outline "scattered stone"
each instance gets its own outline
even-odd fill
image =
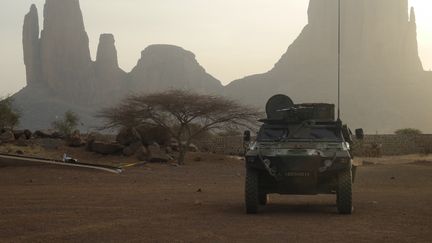
[[[200,193],[202,192],[202,189],[200,188],[195,192]]]
[[[123,154],[128,157],[133,155],[137,153],[137,152],[140,148],[141,146],[142,148],[142,143],[140,141],[136,141],[138,142],[135,142],[131,144],[123,149]]]
[[[82,139],[81,136],[80,132],[81,131],[77,130],[73,132],[68,139],[68,145],[71,147],[80,147],[84,145],[85,144]]]
[[[38,130],[34,132],[34,137],[39,138],[55,138],[53,139],[65,138],[65,135],[62,134],[57,131],[55,131],[51,129],[46,129],[48,130]]]
[[[148,150],[145,146],[141,145],[138,149],[136,153],[137,155],[137,159],[141,161],[148,161],[150,155]]]
[[[149,157],[148,161],[151,162],[158,162],[165,163],[172,159],[169,155],[165,154],[167,153],[161,149],[159,145],[155,144],[154,144],[147,147],[149,153]]]
[[[394,177],[389,178],[392,180],[393,180],[397,179]]]
[[[195,200],[194,204],[197,206],[201,206],[202,205],[202,201],[198,200]]]
[[[198,157],[200,156],[196,157],[195,156],[194,161],[199,162],[203,160],[202,157]]]
[[[199,152],[199,150],[197,146],[193,144],[190,144],[188,147],[188,151],[193,152]]]
[[[15,141],[15,137],[12,131],[4,131],[0,136],[0,141],[4,143],[14,142]]]
[[[96,141],[92,143],[91,147],[91,151],[94,152],[106,155],[115,154],[120,153],[124,148],[125,147],[120,144],[116,143],[107,143]]]
[[[116,137],[116,141],[120,144],[126,146],[130,145],[139,141],[141,141],[141,137],[140,135],[135,128],[123,128],[118,134]]]
[[[19,146],[20,147],[25,147],[29,146],[30,143],[29,143],[28,139],[27,139],[25,134],[23,134],[15,141],[15,145]]]
[[[24,155],[24,152],[21,150],[17,150],[15,153],[19,155]]]
[[[92,144],[97,141],[99,142],[110,143],[110,141],[108,137],[99,133],[95,132],[91,132],[93,133],[88,134],[86,140],[85,138],[86,144],[86,148],[88,151],[92,151]]]
[[[26,140],[30,139],[32,135],[32,132],[31,131],[26,129],[27,130],[14,130],[13,132],[16,140],[17,139],[18,139],[22,137],[23,136],[24,136]]]

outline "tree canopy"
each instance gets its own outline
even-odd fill
[[[143,125],[150,125],[159,126],[165,128],[173,138],[177,140],[180,145],[180,154],[178,160],[179,164],[183,163],[184,158],[186,151],[192,140],[204,132],[212,130],[224,130],[228,127],[251,127],[256,121],[260,114],[255,108],[249,107],[232,100],[217,96],[195,93],[182,90],[173,90],[169,91],[150,94],[136,95],[129,96],[116,106],[102,110],[98,115],[106,120],[104,128],[129,127],[135,127]]]

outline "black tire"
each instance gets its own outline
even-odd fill
[[[353,212],[352,197],[352,170],[350,169],[339,173],[338,178],[337,200],[337,207],[339,214],[352,214]]]
[[[261,193],[260,191],[259,196],[259,203],[262,207],[263,206],[267,205],[269,201],[269,197],[268,194],[264,193]]]
[[[247,168],[246,174],[245,189],[245,199],[246,213],[249,214],[256,214],[258,213],[259,205],[259,187],[258,178],[259,174],[257,170],[251,168]]]

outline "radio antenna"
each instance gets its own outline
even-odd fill
[[[338,75],[337,73],[338,77],[338,108],[337,112],[338,120],[340,120],[340,109],[341,91],[341,48],[341,0],[338,0]]]

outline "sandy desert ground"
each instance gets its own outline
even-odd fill
[[[243,206],[244,161],[223,156],[200,154],[192,154],[186,166],[178,167],[167,164],[152,164],[129,168],[119,175],[96,171],[41,165],[0,165],[0,242],[7,242],[432,242],[432,163],[427,161],[411,163],[422,158],[417,156],[389,157],[378,159],[360,159],[378,164],[363,166],[359,169],[354,191],[355,213],[350,216],[337,215],[334,196],[286,196],[272,195],[270,204],[258,215],[246,215]],[[111,158],[97,157],[99,163],[104,161],[114,163]],[[199,156],[204,160],[198,162],[193,159]]]

